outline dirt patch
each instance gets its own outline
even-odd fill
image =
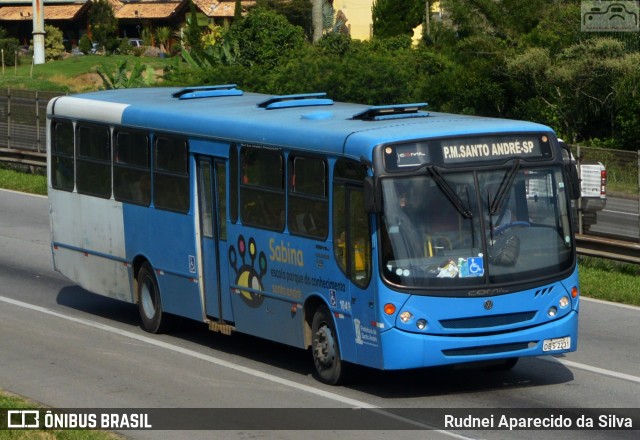
[[[53,76],[50,81],[60,84],[66,85],[69,89],[70,92],[75,93],[98,90],[102,86],[103,82],[97,73],[88,73],[73,77]]]

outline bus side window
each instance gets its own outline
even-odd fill
[[[112,190],[111,169],[111,139],[109,127],[105,125],[91,124],[78,124],[76,131],[76,160],[77,168],[76,183],[78,193],[90,195],[107,199],[111,197]]]
[[[339,160],[334,167],[333,194],[333,228],[334,254],[338,265],[354,284],[364,288],[369,284],[372,272],[371,235],[371,227],[368,214],[365,209],[363,183],[366,171],[362,165],[356,162],[348,160]]]
[[[238,168],[239,166],[237,144],[232,144],[230,148],[229,157],[229,213],[231,222],[236,223],[238,219]]]
[[[65,121],[56,121],[51,124],[51,183],[53,188],[69,191],[73,191],[74,185],[74,140],[73,123]]]
[[[189,153],[187,141],[183,138],[166,136],[162,135],[155,138],[155,157],[153,186],[154,202],[155,207],[166,210],[187,213],[190,207],[190,192],[188,158]]]
[[[149,138],[146,133],[122,131],[117,131],[114,135],[115,140],[114,147],[114,198],[119,201],[129,202],[149,207],[151,197],[150,178],[150,145]]]
[[[240,191],[240,213],[243,224],[254,226],[275,231],[284,231],[284,222],[285,205],[284,176],[283,157],[279,150],[266,149],[248,146],[243,146],[240,153],[241,172]]]
[[[288,226],[291,233],[295,235],[307,236],[322,239],[326,239],[328,232],[328,210],[327,187],[327,168],[324,159],[299,156],[290,156],[289,163],[289,183]]]

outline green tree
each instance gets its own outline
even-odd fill
[[[420,0],[374,0],[372,7],[373,33],[375,38],[384,38],[393,37],[401,35],[413,35],[413,29],[417,26],[422,23],[424,11],[424,1]]]
[[[241,0],[236,0],[234,7],[234,22],[238,22],[238,21],[242,20],[243,15],[242,14],[242,7]]]
[[[198,23],[196,5],[191,1],[189,5],[190,11],[186,18],[186,22],[182,34],[182,46],[191,51],[201,51],[202,47],[201,40],[202,30]]]
[[[61,30],[53,26],[49,25],[45,25],[45,57],[47,61],[55,60],[61,58],[64,52],[63,35]]]
[[[118,23],[110,3],[106,0],[96,0],[92,2],[88,17],[88,21],[90,28],[93,41],[96,42],[107,51],[112,52],[117,45],[117,41]]]
[[[299,27],[290,24],[285,17],[264,8],[253,8],[241,22],[231,26],[229,33],[229,38],[238,42],[240,54],[240,63],[246,66],[254,64],[268,66],[275,66],[282,60],[286,59],[292,51],[303,46],[305,41],[303,30]]]
[[[593,38],[567,47],[554,57],[548,49],[536,47],[530,48],[507,61],[507,68],[517,86],[513,89],[520,98],[517,110],[527,118],[540,120],[553,126],[568,140],[573,142],[617,137],[619,129],[625,133],[633,133],[640,124],[637,114],[633,115],[634,103],[640,95],[640,70],[637,63],[640,59],[636,53],[625,53],[624,43],[610,38]],[[622,144],[622,138],[617,143]]]

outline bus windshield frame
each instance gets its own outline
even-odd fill
[[[382,207],[378,220],[381,278],[392,288],[432,296],[466,296],[470,290],[489,289],[502,286],[520,286],[533,282],[566,276],[575,267],[575,245],[573,237],[569,188],[561,160],[552,157],[549,139],[542,135],[548,142],[532,157],[512,157],[500,161],[487,157],[483,159],[473,158],[467,166],[457,159],[446,167],[442,156],[438,156],[438,148],[423,149],[431,161],[422,156],[409,167],[390,167],[396,172],[380,175]],[[384,157],[397,150],[388,146],[379,147]],[[411,151],[410,144],[404,143],[401,152]],[[425,142],[416,143],[416,151],[424,147]],[[437,146],[445,145],[443,141],[434,141]],[[490,138],[484,135],[483,142]]]

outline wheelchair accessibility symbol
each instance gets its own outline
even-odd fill
[[[466,259],[459,259],[459,275],[461,278],[466,277],[480,277],[484,275],[484,268],[483,257],[471,257]]]
[[[477,276],[479,274],[483,274],[484,271],[482,258],[470,258],[469,260],[468,258],[469,266],[469,273]]]

